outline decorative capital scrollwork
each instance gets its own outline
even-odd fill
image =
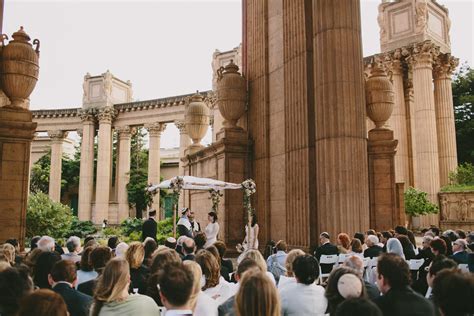
[[[179,130],[180,132],[180,134],[186,133],[186,125],[184,121],[180,120],[176,120],[175,122],[174,120],[174,123]]]
[[[93,122],[95,121],[95,117],[96,111],[94,108],[89,108],[91,109],[80,109],[78,110],[78,114],[82,121],[83,122]]]
[[[130,138],[132,133],[132,128],[131,130],[130,126],[116,126],[115,129],[117,131],[119,140],[120,139],[123,139]]]
[[[112,107],[103,107],[105,108],[100,109],[97,114],[97,117],[100,123],[112,123],[113,119],[116,117],[117,113],[117,111]]]
[[[411,55],[407,58],[407,62],[415,68],[432,67],[433,61],[440,53],[440,48],[429,40],[423,42],[414,44],[411,50]]]
[[[434,78],[437,79],[446,79],[451,78],[452,75],[455,70],[459,64],[459,59],[452,56],[448,53],[449,54],[442,54],[438,56],[437,57],[434,61],[434,66],[433,70]]]
[[[154,122],[156,123],[146,124],[144,126],[147,130],[150,136],[157,136],[159,137],[166,127],[166,123],[158,122]]]
[[[67,131],[57,130],[52,130],[47,132],[49,137],[52,141],[62,141],[66,136],[67,138],[68,133]]]

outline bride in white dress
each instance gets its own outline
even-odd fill
[[[208,213],[208,224],[205,229],[205,233],[207,241],[206,242],[204,246],[204,248],[206,248],[213,245],[217,240],[217,236],[219,232],[219,225],[217,221],[217,214],[213,211]]]
[[[249,224],[251,224],[245,226],[245,230],[246,234],[244,240],[242,244],[237,245],[237,250],[243,252],[239,256],[237,260],[238,264],[245,256],[245,254],[248,250],[253,249],[258,250],[259,244],[258,239],[259,227],[257,223],[257,219],[255,214],[252,214],[252,216],[249,220]],[[249,226],[250,226],[250,230],[249,231]]]

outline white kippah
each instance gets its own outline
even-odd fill
[[[346,299],[351,298],[357,298],[361,296],[362,292],[362,288],[363,286],[361,280],[355,275],[351,273],[348,273],[341,276],[338,281],[337,287],[340,294],[340,295]]]

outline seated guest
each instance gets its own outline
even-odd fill
[[[467,236],[465,231],[461,229],[457,229],[456,232],[456,233],[459,237],[459,239],[466,239],[467,237]]]
[[[468,262],[467,245],[467,244],[466,240],[462,239],[457,239],[453,244],[453,255],[449,257],[459,264],[467,264]]]
[[[74,289],[77,279],[76,270],[76,266],[73,261],[67,260],[61,260],[54,265],[48,278],[53,291],[59,294],[64,300],[67,306],[68,311],[71,316],[88,316],[91,303],[93,298]]]
[[[298,249],[292,249],[288,254],[286,258],[285,264],[286,272],[285,276],[280,276],[280,279],[278,283],[278,290],[280,291],[287,285],[292,284],[296,284],[296,280],[294,274],[293,267],[293,263],[296,258],[296,257],[301,256],[306,254],[302,250]]]
[[[422,241],[422,246],[419,250],[415,258],[418,259],[424,259],[424,263],[420,267],[418,271],[412,271],[412,275],[413,281],[412,287],[414,290],[424,296],[428,288],[426,276],[427,276],[427,269],[434,257],[434,255],[431,250],[430,244],[433,239],[433,237],[429,235],[424,235]],[[414,280],[414,278],[418,273],[418,278]]]
[[[158,306],[163,306],[160,298],[158,289],[156,285],[158,282],[159,275],[166,265],[176,265],[181,263],[181,260],[177,252],[174,249],[165,248],[159,249],[153,254],[150,269],[150,276],[147,281],[146,295],[150,297],[155,301]]]
[[[351,251],[347,252],[350,254],[354,254],[356,255],[360,254],[363,254],[363,249],[361,241],[357,238],[353,238],[351,242]]]
[[[147,281],[149,274],[149,268],[144,265],[143,264],[145,253],[144,246],[139,242],[132,242],[127,250],[125,257],[129,264],[130,268],[130,275],[131,281],[130,286],[134,293],[145,294],[147,285]]]
[[[439,238],[434,238],[430,243],[430,247],[432,252],[435,258],[436,257],[441,255],[445,256],[447,251],[447,247],[446,243],[443,239]]]
[[[71,236],[67,241],[66,246],[69,252],[69,253],[61,255],[62,260],[69,260],[75,263],[79,262],[81,260],[81,256],[79,255],[80,251],[81,242],[79,237],[75,236]]]
[[[9,244],[5,244],[1,246],[0,247],[0,253],[3,254],[6,261],[11,267],[15,266],[15,248],[13,245]]]
[[[403,248],[398,238],[392,238],[387,241],[387,253],[393,253],[405,259]]]
[[[362,250],[365,250],[366,247],[365,242],[365,238],[364,234],[360,232],[356,232],[354,235],[352,240],[357,239],[359,240],[361,244]]]
[[[408,229],[404,226],[396,226],[394,230],[395,230],[395,232],[394,237],[396,238],[400,235],[402,235],[407,236],[408,234]]]
[[[221,276],[225,281],[230,282],[230,273],[233,271],[229,271],[226,267],[221,265],[221,258],[217,249],[214,245],[213,245],[205,249],[207,250],[213,254],[217,260],[219,265],[220,273]]]
[[[15,264],[21,264],[23,260],[23,258],[24,257],[20,256],[20,250],[18,240],[14,238],[10,238],[12,239],[7,239],[5,243],[13,246],[15,250]]]
[[[34,270],[34,268],[36,265],[37,260],[40,254],[44,252],[43,251],[37,248],[36,248],[29,252],[28,252],[24,260],[24,264],[32,271]]]
[[[340,304],[336,310],[335,316],[352,316],[356,315],[371,316],[383,316],[381,311],[376,304],[364,298],[352,298],[344,301]]]
[[[38,242],[41,238],[41,236],[36,236],[32,237],[32,238],[30,242],[30,252],[38,247]]]
[[[255,316],[280,316],[281,314],[280,301],[275,287],[271,280],[266,275],[261,272],[252,270],[245,273],[242,278],[240,287],[236,296],[235,303],[236,301],[236,315]]]
[[[171,249],[175,249],[176,247],[176,239],[172,237],[168,237],[165,241],[165,246]]]
[[[206,250],[201,250],[197,252],[195,260],[200,266],[203,274],[205,278],[205,283],[202,289],[205,293],[215,300],[218,305],[222,304],[224,302],[230,297],[235,294],[235,285],[229,283],[223,279],[220,275],[220,269],[219,265],[218,260],[210,251]]]
[[[350,236],[344,233],[340,233],[337,237],[337,246],[339,253],[346,254],[350,252],[351,248],[351,241]]]
[[[119,242],[119,238],[116,236],[110,236],[108,240],[107,245],[111,250],[113,254],[115,254],[115,250]]]
[[[90,256],[90,261],[95,272],[100,276],[106,265],[112,257],[112,254],[109,248],[104,246],[96,247],[92,250]],[[92,279],[86,282],[81,283],[78,287],[79,291],[87,295],[92,296],[94,295],[94,289],[98,278]]]
[[[467,237],[468,248],[470,251],[468,254],[468,267],[470,272],[474,272],[474,232],[471,232]]]
[[[408,237],[404,235],[399,235],[397,238],[400,242],[402,246],[403,252],[406,260],[408,260],[415,259],[416,255],[415,254],[413,245],[410,241]]]
[[[37,243],[37,247],[41,250],[45,252],[50,251],[54,251],[55,249],[55,240],[52,238],[48,236],[44,236],[40,238]]]
[[[94,248],[95,247],[88,247],[83,250],[80,263],[80,268],[77,272],[77,275],[76,290],[78,285],[88,281],[94,279],[98,276],[97,272],[93,270],[93,267],[90,261],[90,254]]]
[[[254,259],[246,258],[239,263],[235,276],[236,280],[239,284],[241,280],[244,273],[251,270],[257,270],[263,272]],[[219,316],[235,316],[235,296],[233,295],[226,301],[220,305],[219,304],[218,310]]]
[[[317,260],[312,256],[306,255],[296,257],[293,263],[293,269],[296,279],[296,283],[287,286],[280,291],[282,315],[323,315],[327,308],[327,300],[324,295],[325,291],[323,287],[315,284],[315,280],[319,277],[319,266]]]
[[[225,259],[224,257],[226,253],[227,246],[226,245],[223,241],[219,240],[217,240],[214,244],[218,251],[221,259],[221,266],[226,267],[227,269],[230,273],[234,271],[233,266],[232,260],[230,259]]]
[[[68,312],[67,307],[62,297],[58,294],[48,289],[42,289],[35,291],[25,297],[21,302],[21,307],[18,313],[18,316],[29,316],[33,315],[38,316],[68,316]]]
[[[160,314],[158,307],[151,297],[139,294],[129,295],[130,277],[130,267],[126,260],[120,258],[116,258],[109,261],[104,269],[102,274],[99,278],[95,289],[94,300],[91,311],[91,316],[126,315],[136,315],[151,316]]]
[[[425,259],[425,262],[427,259],[431,260],[434,256],[434,255],[431,250],[430,245],[430,244],[433,239],[434,238],[428,235],[427,236],[423,236],[422,241],[422,247],[418,249],[418,254],[416,255],[416,259]]]
[[[343,265],[352,269],[356,272],[357,272],[358,277],[362,279],[363,280],[364,269],[363,260],[358,256],[352,256],[348,258],[347,258]],[[364,280],[364,285],[369,299],[374,300],[380,296],[380,292],[377,287],[373,284]]]
[[[416,241],[413,231],[409,230],[407,231],[408,235],[407,236],[413,247],[413,249],[415,249],[416,251],[417,247]]]
[[[189,301],[190,308],[193,312],[194,316],[218,316],[218,306],[216,303],[216,301],[211,298],[201,290],[201,284],[202,272],[200,266],[195,262],[191,260],[183,261],[183,263],[185,269],[189,270],[193,276],[193,284],[191,294]]]
[[[469,274],[465,274],[455,270],[444,270],[439,272],[433,282],[433,299],[435,304],[439,309],[442,315],[448,316],[453,315],[473,315],[474,311],[474,277]]]
[[[268,257],[266,261],[267,266],[267,270],[272,273],[277,283],[279,282],[280,276],[285,275],[286,271],[285,264],[287,256],[287,245],[285,241],[279,240],[276,244],[275,248],[277,252]]]
[[[383,231],[381,234],[380,242],[383,244],[383,252],[386,252],[386,246],[388,239],[393,238],[393,235],[388,231]]]
[[[377,265],[377,284],[383,295],[374,301],[382,311],[385,316],[397,315],[404,315],[408,316],[415,315],[434,315],[434,310],[433,305],[427,299],[415,292],[410,287],[410,271],[408,265],[405,260],[398,255],[390,253],[380,255]]]
[[[124,259],[128,248],[129,248],[129,246],[128,244],[124,242],[120,242],[117,246],[115,250],[115,256],[116,258],[120,258]]]
[[[378,237],[374,235],[368,235],[366,240],[367,248],[364,252],[364,257],[371,257],[369,258],[377,257],[383,252],[383,248],[378,245],[379,241]]]
[[[194,261],[195,257],[195,250],[196,248],[194,240],[190,238],[186,238],[183,242],[182,248],[184,257],[183,256],[183,261],[189,260]]]
[[[446,247],[446,256],[451,256],[453,254],[452,243],[452,242],[449,237],[443,235],[439,237],[439,238],[445,241]]]
[[[265,260],[259,250],[253,249],[249,249],[251,250],[246,251],[243,257],[244,258],[250,258],[256,261],[257,263],[274,284],[276,285],[276,282],[274,277],[272,273],[268,271],[267,270],[267,265]]]
[[[26,268],[16,268],[8,267],[8,268],[0,272],[0,315],[5,316],[16,316],[20,306],[20,302],[22,298],[33,291],[33,283]]]
[[[157,242],[153,239],[149,237],[148,237],[144,240],[143,244],[145,252],[144,265],[148,267],[151,265],[152,253],[153,255],[154,251],[158,248]]]
[[[191,308],[190,299],[193,288],[193,273],[184,267],[182,263],[178,265],[170,265],[166,266],[159,279],[159,287],[161,300],[166,308],[166,315],[194,315]]]
[[[330,275],[327,282],[327,286],[325,292],[325,296],[327,300],[327,311],[331,316],[335,312],[339,304],[347,298],[352,297],[357,297],[366,296],[365,289],[363,285],[363,281],[358,277],[355,271],[345,266],[341,266],[333,270]],[[356,278],[356,280],[343,278],[340,283],[340,279],[347,274],[352,274],[352,276]]]
[[[427,283],[427,291],[424,293],[427,298],[430,298],[432,294],[433,283],[435,278],[437,274],[443,270],[447,270],[446,269],[450,270],[457,269],[457,264],[454,260],[446,258],[447,257],[442,256],[438,256],[435,260],[432,261],[428,268],[428,272],[425,279]]]
[[[48,279],[48,275],[50,274],[52,268],[55,263],[61,260],[61,256],[55,252],[47,251],[49,252],[44,252],[40,254],[34,267],[33,273],[34,277],[33,278],[34,284],[40,288],[44,288],[51,289]]]
[[[330,237],[328,233],[324,232],[320,234],[319,239],[321,246],[317,248],[314,255],[318,261],[319,263],[321,256],[322,255],[337,255],[339,252],[336,246],[330,243]],[[328,264],[321,264],[321,267],[322,273],[328,273],[332,270],[333,266],[334,265]]]
[[[194,239],[196,246],[196,252],[202,249],[206,249],[204,247],[207,241],[207,237],[206,237],[205,233],[201,232],[199,232],[195,234]]]

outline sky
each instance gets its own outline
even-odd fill
[[[212,72],[211,65],[212,53],[217,49],[224,51],[238,46],[241,41],[241,0],[224,0],[202,1],[195,0],[153,1],[129,1],[105,0],[101,1],[55,0],[5,0],[3,33],[10,35],[22,25],[31,38],[40,38],[40,78],[30,98],[31,110],[42,109],[80,107],[82,100],[82,84],[84,75],[88,72],[93,75],[101,74],[108,69],[118,78],[132,81],[134,99],[141,100],[153,99],[211,89]],[[473,30],[474,0],[437,0],[449,8],[452,25],[451,32],[452,54],[474,66]],[[377,18],[379,0],[361,0],[362,36],[364,56],[372,55],[380,51]],[[163,147],[177,147],[179,143],[178,131],[171,123],[163,133],[161,142]],[[204,141],[209,143],[209,133]]]

